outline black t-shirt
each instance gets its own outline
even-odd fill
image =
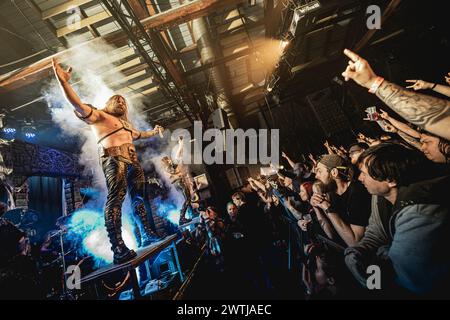
[[[270,233],[270,225],[268,221],[267,216],[264,211],[264,208],[261,208],[248,202],[247,202],[238,208],[238,216],[246,232],[247,238],[252,244],[257,245],[263,245],[271,237],[267,237]]]
[[[381,196],[377,196],[377,205],[382,225],[386,232],[388,232],[390,228],[390,219],[392,216],[393,210],[393,206],[388,200]]]
[[[363,185],[358,181],[352,181],[346,191],[341,195],[331,194],[332,211],[336,211],[346,223],[359,226],[365,227],[367,226],[371,211],[371,197]]]
[[[251,206],[257,206],[259,202],[260,199],[256,191],[251,191],[253,192],[245,193],[244,193],[246,200],[247,203]]]

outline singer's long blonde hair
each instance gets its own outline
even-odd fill
[[[114,115],[114,112],[113,112],[115,104],[119,98],[120,98],[124,99],[126,108],[124,115],[120,116],[119,118],[127,122],[129,122],[128,115],[128,105],[125,98],[123,96],[119,95],[112,95],[107,101],[103,110],[104,111],[109,114]]]

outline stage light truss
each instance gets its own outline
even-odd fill
[[[129,4],[127,0],[101,0],[111,14],[129,38],[129,41],[142,57],[150,69],[154,78],[159,84],[165,96],[175,101],[179,111],[185,115],[193,123],[193,117],[190,109],[183,99],[183,94],[173,81],[162,63],[164,61],[153,45],[150,35],[154,37],[158,36],[154,31],[145,29]]]
[[[315,11],[316,11],[322,7],[321,3],[317,0],[315,0],[308,3],[301,5],[298,6],[293,9],[293,14],[291,23],[289,29],[289,33],[295,38],[296,34],[299,22],[303,19],[309,14]]]

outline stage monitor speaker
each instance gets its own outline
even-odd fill
[[[207,178],[206,174],[201,174],[196,176],[192,179],[194,180],[195,187],[197,190],[201,190],[205,189],[209,187],[209,182]]]
[[[198,191],[199,197],[201,201],[206,200],[212,197],[211,191],[208,189],[210,188],[206,189],[205,189]]]
[[[211,115],[211,117],[213,124],[214,128],[220,129],[220,130],[224,129],[228,129],[230,128],[229,125],[228,117],[226,113],[223,109],[219,108],[218,109],[214,111]]]

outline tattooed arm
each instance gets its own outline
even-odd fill
[[[450,140],[450,102],[446,100],[413,92],[405,89],[400,86],[385,80],[375,94],[388,106],[408,121],[423,128],[432,133]]]
[[[446,100],[433,97],[409,91],[400,86],[385,80],[377,90],[376,95],[388,106],[408,121],[425,129],[430,132],[446,139],[450,139],[450,102]],[[346,49],[344,52],[350,59],[347,69],[342,74],[347,82],[351,78],[358,84],[367,88],[371,88],[377,77],[370,66],[368,62],[351,51]]]

